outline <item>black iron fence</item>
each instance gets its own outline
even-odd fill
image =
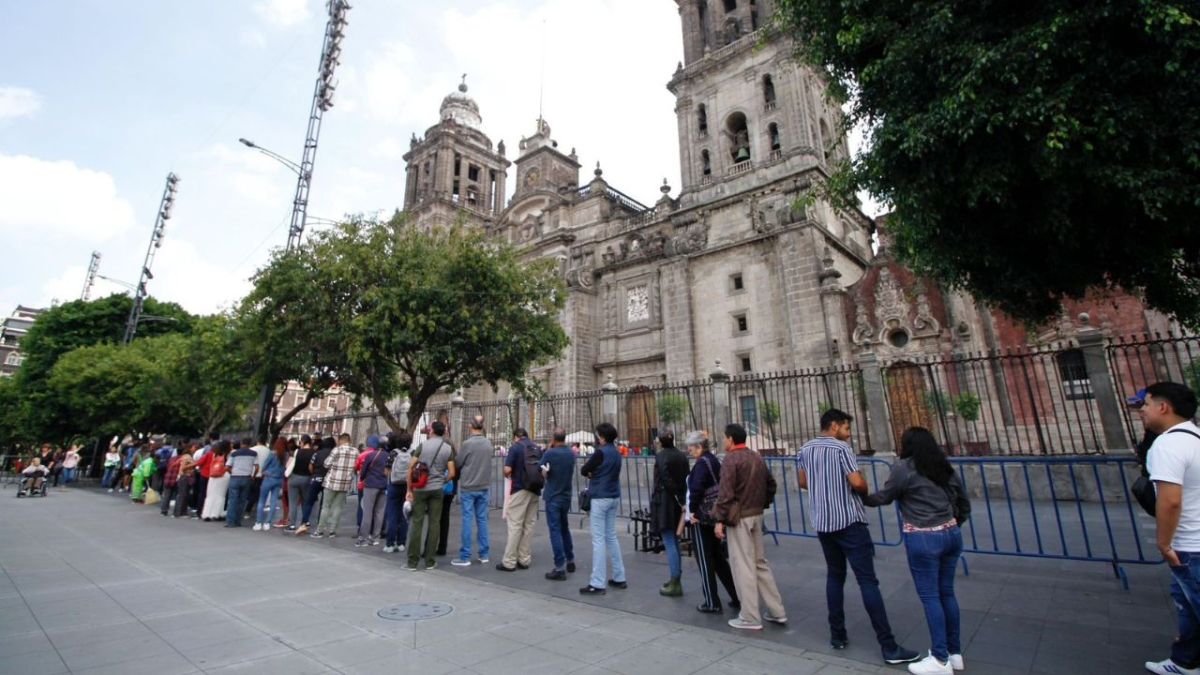
[[[1123,395],[1131,395],[1138,390],[1158,381],[1173,381],[1183,383],[1196,392],[1200,392],[1200,336],[1183,336],[1171,334],[1147,334],[1139,337],[1116,339],[1106,346],[1106,359],[1118,391]],[[1140,419],[1126,407],[1123,411],[1124,423],[1132,444],[1136,444],[1143,433]]]
[[[766,455],[791,455],[820,432],[820,416],[833,407],[847,412],[857,421],[852,427],[854,447],[865,449],[872,447],[867,421],[865,388],[862,373],[856,366],[837,367],[755,375],[740,376],[731,380],[729,386],[731,417],[745,426],[748,432],[748,445]]]

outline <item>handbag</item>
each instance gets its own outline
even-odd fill
[[[591,506],[591,496],[588,488],[584,488],[578,492],[578,501],[579,507],[582,512],[590,512]]]
[[[1142,509],[1151,516],[1156,516],[1156,493],[1152,482],[1144,474],[1135,480],[1131,487],[1131,492]]]
[[[420,454],[419,448],[417,455],[418,461],[414,466],[412,472],[412,483],[410,487],[411,490],[417,490],[424,489],[428,482],[430,475],[430,464],[435,463],[439,455],[441,449],[445,444],[444,438],[438,447],[433,458],[429,464],[419,460]]]

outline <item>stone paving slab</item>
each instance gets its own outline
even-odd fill
[[[251,672],[255,675],[326,673],[696,673],[862,673],[895,672],[877,665],[600,605],[465,577],[447,565],[435,571],[403,572],[399,556],[384,556],[376,549],[352,549],[350,537],[321,542],[162,516],[157,511],[96,490],[71,489],[42,500],[0,500],[0,674],[74,673],[136,675]],[[450,615],[425,622],[392,622],[375,615],[388,604],[433,599],[456,606]]]

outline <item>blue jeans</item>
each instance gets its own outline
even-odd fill
[[[612,580],[619,582],[627,581],[619,544],[616,533],[616,520],[620,498],[593,498],[590,513],[590,524],[592,543],[592,572],[589,584],[596,588],[607,588],[606,565],[606,553],[612,565]]]
[[[313,509],[316,503],[323,493],[323,483],[315,479],[309,483],[302,510],[301,519],[301,525],[311,525],[310,521]]]
[[[932,642],[931,654],[944,663],[950,654],[961,654],[960,631],[960,611],[954,592],[954,581],[957,564],[962,552],[963,544],[961,530],[955,528],[941,531],[905,533],[903,537],[905,542],[908,562],[916,591],[922,602]]]
[[[847,574],[847,562],[853,570],[863,601],[879,643],[885,652],[896,650],[897,644],[889,624],[883,599],[873,565],[874,546],[866,523],[856,523],[837,532],[817,533],[827,565],[826,593],[831,639],[847,640],[845,621],[843,589]]]
[[[403,508],[407,490],[407,483],[389,483],[386,495],[385,518],[385,528],[386,536],[385,545],[393,547],[405,544],[408,536],[408,520],[404,517]]]
[[[573,542],[568,523],[568,515],[570,508],[571,498],[570,494],[546,500],[546,512],[555,570],[564,570],[566,562],[574,562]]]
[[[472,543],[472,529],[473,523],[478,533],[478,553],[480,559],[487,559],[489,555],[489,536],[488,525],[489,489],[478,491],[460,491],[459,496],[462,512],[460,560],[469,561]]]
[[[1200,668],[1200,552],[1190,552],[1176,551],[1182,565],[1180,567],[1170,566],[1172,577],[1170,590],[1178,612],[1178,636],[1171,648],[1171,659],[1178,665],[1185,668]]]
[[[241,526],[242,517],[246,507],[246,502],[252,479],[248,476],[233,476],[230,480],[228,491],[228,501],[226,523],[233,526]]]
[[[665,549],[671,579],[676,579],[680,578],[682,573],[681,566],[681,555],[679,547],[677,535],[675,530],[665,530],[659,533]]]
[[[75,468],[64,468],[63,472],[64,476],[64,480],[65,484],[69,484],[74,481],[77,469]]]
[[[110,487],[116,474],[118,467],[106,467],[101,482],[101,487]]]
[[[280,503],[283,481],[283,477],[267,477],[263,479],[258,501],[256,522],[270,524],[275,522]],[[266,507],[269,498],[270,500],[270,509],[268,518]]]

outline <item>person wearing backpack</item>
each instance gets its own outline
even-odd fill
[[[1171,570],[1171,594],[1178,612],[1177,636],[1171,647],[1169,659],[1145,663],[1145,670],[1161,675],[1194,675],[1200,673],[1200,429],[1193,421],[1197,411],[1197,396],[1191,389],[1179,383],[1160,382],[1146,387],[1143,404],[1138,410],[1146,429],[1160,434],[1148,451],[1147,465],[1156,493],[1155,513],[1157,546]]]
[[[406,497],[412,504],[407,552],[406,571],[416,571],[421,557],[425,558],[425,569],[430,570],[436,568],[435,554],[439,536],[442,511],[443,491],[446,481],[456,479],[456,452],[452,444],[444,438],[447,429],[442,421],[435,421],[430,426],[432,435],[416,449],[409,464],[408,491]],[[428,521],[428,530],[424,529]]]
[[[484,434],[485,418],[481,415],[475,415],[469,425],[470,437],[462,443],[459,454],[460,473],[458,490],[462,514],[460,555],[450,563],[456,566],[467,566],[471,565],[472,529],[476,531],[478,546],[478,558],[481,564],[489,561],[489,538],[488,523],[489,491],[494,453],[490,442]]]
[[[404,514],[403,507],[408,489],[408,479],[411,454],[412,436],[406,432],[388,432],[388,444],[391,449],[389,456],[389,480],[387,488],[385,515],[385,540],[384,553],[402,552],[406,550],[405,544],[408,534],[408,520]]]
[[[504,475],[510,479],[511,486],[508,510],[508,536],[502,561],[496,565],[498,570],[509,572],[519,569],[528,569],[532,563],[532,537],[544,481],[540,466],[543,450],[531,441],[525,428],[517,428],[514,432],[514,444],[509,450],[505,460]]]

